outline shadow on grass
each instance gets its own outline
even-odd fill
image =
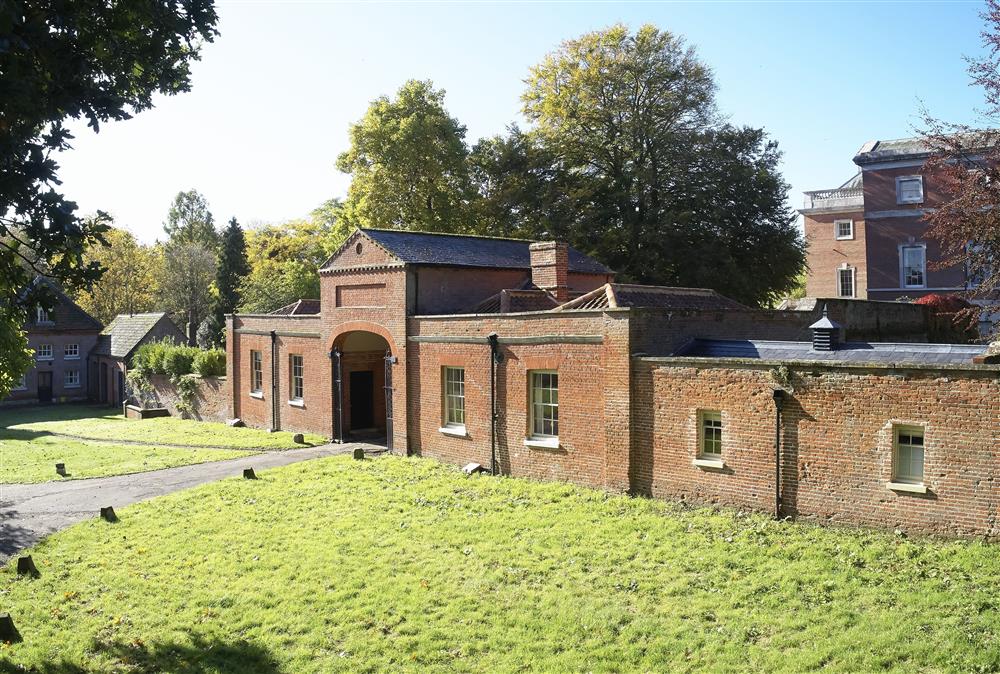
[[[168,642],[141,643],[135,642],[126,644],[118,642],[94,644],[93,650],[114,660],[111,669],[117,672],[123,668],[131,672],[153,673],[168,672],[180,674],[198,674],[210,672],[224,674],[278,674],[281,670],[277,661],[268,650],[258,645],[243,641],[226,642],[193,634],[188,643]],[[0,656],[0,673],[33,672],[40,674],[83,674],[94,670],[68,660],[53,661],[37,664],[26,669]],[[31,640],[26,634],[25,641]]]

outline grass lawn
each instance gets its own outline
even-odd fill
[[[197,446],[214,446],[232,449],[285,449],[326,443],[327,439],[317,435],[305,434],[305,446],[292,442],[293,432],[268,433],[265,429],[233,428],[221,423],[201,422],[171,417],[144,420],[140,421],[127,419],[115,409],[82,405],[53,405],[0,409],[0,441],[6,431],[17,430],[41,433],[61,433],[107,441],[130,441]]]
[[[15,577],[12,563],[0,570],[0,608],[9,610],[26,641],[0,649],[0,671],[21,666],[43,672],[132,672],[527,671],[863,670],[994,671],[1000,668],[1000,558],[997,547],[976,542],[911,541],[888,534],[772,522],[765,516],[698,510],[559,484],[464,476],[457,469],[426,460],[389,457],[362,462],[336,457],[263,472],[260,481],[228,480],[122,509],[116,525],[94,519],[51,537],[32,550],[42,576],[33,580]]]

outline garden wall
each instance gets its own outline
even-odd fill
[[[209,377],[203,378],[197,375],[186,375],[195,379],[198,383],[197,389],[193,403],[193,410],[190,417],[200,421],[211,421],[224,422],[229,418],[230,400],[226,377]],[[177,407],[180,397],[175,386],[168,375],[152,375],[149,379],[157,399],[163,406],[169,410],[172,416],[181,417],[181,413]]]

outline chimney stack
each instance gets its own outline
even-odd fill
[[[809,326],[812,331],[812,348],[816,351],[829,351],[836,350],[837,348],[841,326],[828,317],[827,305],[824,303],[821,319]]]
[[[539,288],[551,292],[560,303],[568,301],[568,244],[561,242],[550,241],[533,243],[529,245],[532,283]]]

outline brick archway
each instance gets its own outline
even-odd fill
[[[342,346],[344,341],[349,334],[353,332],[367,332],[375,334],[383,338],[387,342],[391,355],[402,356],[401,352],[397,349],[391,334],[382,326],[376,323],[367,321],[348,321],[337,326],[328,346],[331,351],[335,348]]]

